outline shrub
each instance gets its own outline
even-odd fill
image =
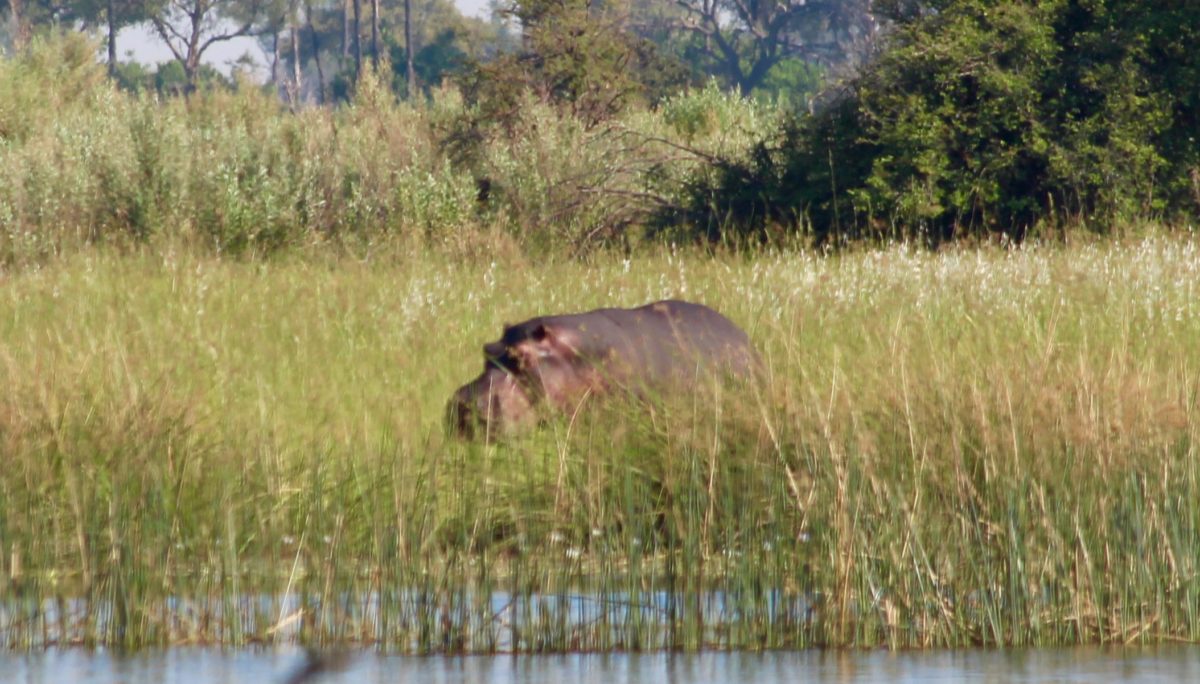
[[[1159,74],[1166,66],[1185,83],[1197,84],[1197,58],[1180,51],[1192,29],[1176,32],[1161,29],[1168,16],[1185,27],[1194,11],[1161,5],[1140,14],[1132,3],[1067,2],[1055,0],[1027,3],[972,0],[933,3],[932,11],[910,14],[896,27],[886,50],[815,116],[799,116],[776,138],[742,159],[719,159],[714,177],[691,186],[686,206],[666,215],[668,222],[683,217],[702,235],[733,231],[762,238],[774,227],[794,231],[809,226],[818,240],[864,237],[920,238],[936,243],[964,235],[1003,234],[1019,240],[1038,227],[1068,220],[1103,230],[1116,217],[1196,214],[1200,204],[1189,197],[1190,178],[1195,178],[1197,145],[1181,145],[1183,136],[1194,135],[1198,111],[1193,89],[1165,81]]]
[[[293,246],[329,242],[371,246],[388,239],[407,249],[412,238],[447,245],[478,245],[494,237],[527,249],[585,251],[598,244],[635,238],[654,205],[672,200],[681,180],[704,172],[704,159],[716,153],[735,155],[775,128],[779,109],[721,93],[715,87],[667,98],[657,110],[635,105],[593,125],[530,90],[517,91],[517,106],[504,126],[463,127],[486,118],[486,109],[449,87],[434,90],[429,101],[400,102],[372,70],[365,71],[350,104],[288,112],[273,96],[251,89],[201,89],[185,99],[114,88],[87,41],[69,37],[45,40],[0,67],[0,119],[0,258],[9,262],[42,258],[73,244],[181,239],[220,253],[267,254]]]

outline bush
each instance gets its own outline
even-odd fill
[[[0,92],[12,94],[19,107],[0,106],[0,164],[7,172],[0,179],[0,258],[11,262],[53,253],[74,242],[136,242],[158,237],[196,242],[222,253],[267,253],[285,246],[321,240],[348,240],[465,226],[463,207],[471,207],[470,176],[454,173],[437,152],[427,110],[399,104],[373,81],[364,85],[354,105],[337,110],[285,111],[274,98],[253,89],[199,91],[187,99],[130,94],[114,88],[87,48],[84,59],[59,62],[74,54],[75,36],[35,48],[0,66]]]
[[[506,124],[518,113],[516,109],[525,93],[532,93],[541,101],[553,105],[589,127],[612,118],[630,106],[656,101],[686,85],[689,79],[682,66],[659,52],[652,43],[635,36],[623,27],[624,20],[608,9],[580,0],[522,0],[515,3],[513,12],[523,27],[523,49],[515,54],[504,55],[488,63],[475,65],[460,80],[469,102],[480,107],[483,116],[472,121],[475,125]]]
[[[895,30],[885,51],[816,116],[798,116],[779,136],[742,159],[719,159],[715,176],[690,187],[688,202],[663,216],[668,223],[684,218],[702,235],[733,233],[763,238],[773,230],[811,230],[817,240],[895,237],[939,242],[966,235],[1002,234],[1018,240],[1040,227],[1069,220],[1102,230],[1119,217],[1196,215],[1200,200],[1187,194],[1197,169],[1197,145],[1180,144],[1197,129],[1197,58],[1181,52],[1193,27],[1173,33],[1160,25],[1171,16],[1182,26],[1194,27],[1196,10],[1164,9],[1139,13],[1133,3],[1047,0],[1030,3],[970,0],[936,3],[930,12],[910,14]],[[1167,67],[1180,81],[1170,83],[1159,74]]]
[[[578,252],[606,242],[635,239],[652,207],[674,199],[681,180],[703,173],[705,157],[715,154],[737,155],[776,127],[780,109],[722,93],[714,87],[666,99],[657,110],[634,105],[592,125],[530,90],[516,90],[516,107],[505,125],[468,127],[484,119],[485,107],[467,103],[454,88],[435,89],[428,101],[399,103],[380,76],[365,70],[352,102],[340,107],[287,111],[274,97],[251,88],[198,90],[186,99],[115,89],[94,57],[94,46],[74,36],[44,41],[0,65],[0,191],[0,261],[38,259],[79,243],[184,240],[220,253],[265,254],[299,245],[330,242],[372,247],[387,239],[407,249],[412,239],[456,247],[486,244],[492,237],[531,250],[564,249]],[[464,130],[474,134],[463,157],[452,144]]]

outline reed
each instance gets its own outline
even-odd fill
[[[925,251],[898,246],[829,256],[799,250],[732,255],[650,248],[629,257],[600,252],[585,262],[498,252],[492,261],[432,249],[376,251],[365,257],[300,250],[272,260],[235,260],[171,242],[147,249],[82,249],[0,277],[0,642],[11,649],[80,643],[130,647],[186,643],[369,643],[405,653],[886,645],[892,648],[1196,640],[1200,536],[1197,431],[1200,247],[1192,238],[1152,235],[1094,244]],[[598,405],[502,444],[466,444],[446,437],[441,423],[447,396],[480,368],[480,346],[508,322],[541,313],[635,304],[669,296],[704,301],[745,327],[765,358],[764,378],[748,386],[708,388],[646,406]]]

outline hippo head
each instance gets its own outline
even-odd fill
[[[537,422],[541,407],[546,404],[559,408],[579,400],[595,377],[593,370],[582,366],[577,348],[578,334],[575,330],[557,327],[535,319],[526,323],[506,327],[501,340],[484,345],[485,364],[483,374],[455,392],[448,409],[449,427],[463,437],[472,438],[478,435],[489,438],[518,431]]]
[[[448,426],[460,435],[469,439],[480,433],[488,438],[510,431],[532,422],[535,417],[534,402],[528,391],[513,372],[494,365],[489,361],[481,375],[473,381],[462,387],[455,393],[448,408]]]

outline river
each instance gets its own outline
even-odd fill
[[[1200,681],[1200,646],[1177,645],[1160,647],[926,651],[893,652],[879,651],[731,652],[430,657],[386,655],[370,650],[344,653],[329,659],[335,666],[305,683],[510,684],[571,682],[581,684],[651,684],[679,682],[693,684],[777,684],[800,682],[1083,682],[1099,684],[1120,682],[1165,683]],[[123,655],[101,650],[69,649],[0,654],[0,681],[30,684],[134,684],[287,683],[311,660],[299,649],[244,649],[174,648]]]

